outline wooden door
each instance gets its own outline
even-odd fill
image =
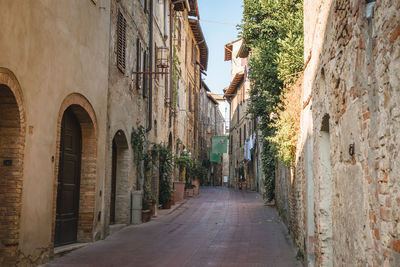
[[[117,146],[115,140],[113,140],[112,149],[112,167],[111,192],[110,211],[110,224],[114,224],[115,222],[115,215],[116,195],[116,190],[117,162]]]
[[[77,233],[79,210],[80,178],[81,156],[81,145],[82,141],[80,125],[77,119],[71,110],[67,109],[63,116],[61,130],[60,163],[59,162],[58,183],[56,215],[56,219],[55,236],[54,240],[55,246],[59,246],[77,242]]]

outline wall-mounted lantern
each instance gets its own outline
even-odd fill
[[[373,18],[374,14],[374,8],[376,1],[377,0],[366,0],[366,18],[369,19]]]
[[[157,47],[156,64],[157,68],[165,69],[169,68],[169,48],[164,46],[160,47]]]
[[[161,71],[150,72],[146,71],[138,72],[132,72],[132,75],[138,74],[149,75],[155,75],[162,74],[160,75],[168,74],[169,62],[169,48],[167,47],[157,47],[156,50],[156,69],[161,69]]]

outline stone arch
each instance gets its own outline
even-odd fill
[[[93,228],[95,220],[96,179],[97,171],[97,146],[98,136],[97,121],[93,107],[85,97],[77,93],[74,93],[67,96],[62,103],[60,109],[57,124],[57,134],[54,181],[53,200],[53,211],[52,242],[54,243],[56,224],[57,194],[60,163],[61,135],[61,127],[63,118],[66,111],[72,112],[79,124],[81,133],[81,155],[80,170],[79,211],[77,231],[76,242],[91,242],[93,239]]]
[[[21,88],[14,74],[9,70],[4,68],[0,68],[0,266],[14,266],[16,263],[19,240],[19,235],[22,195],[24,149],[25,143],[25,116]]]
[[[112,168],[110,183],[111,183],[110,206],[110,224],[128,224],[130,220],[130,189],[131,187],[129,179],[129,173],[132,160],[129,148],[127,136],[123,130],[118,130],[115,134],[112,141]]]

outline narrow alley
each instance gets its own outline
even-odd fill
[[[149,223],[127,227],[104,240],[90,244],[83,248],[66,255],[51,262],[44,266],[231,266],[302,266],[295,258],[296,254],[285,226],[279,219],[278,214],[274,208],[266,206],[258,194],[253,192],[248,192],[220,187],[205,187],[197,198],[192,198],[168,214],[160,216]]]

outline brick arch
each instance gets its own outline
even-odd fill
[[[16,264],[17,253],[19,242],[19,232],[21,211],[23,176],[23,166],[25,139],[25,115],[21,88],[14,74],[9,70],[4,68],[0,68],[0,168],[0,258],[0,266],[12,266]],[[11,165],[7,166],[2,162],[6,159]]]
[[[97,162],[97,153],[98,127],[95,113],[93,108],[89,101],[84,96],[77,93],[74,93],[67,96],[62,103],[60,109],[57,122],[57,135],[54,178],[53,199],[52,236],[52,241],[54,244],[55,227],[57,200],[58,175],[60,159],[61,131],[61,127],[63,116],[66,110],[70,109],[77,119],[81,128],[82,143],[81,162],[80,187],[79,212],[78,225],[77,242],[91,242],[93,239],[93,230],[95,219],[96,180]]]

